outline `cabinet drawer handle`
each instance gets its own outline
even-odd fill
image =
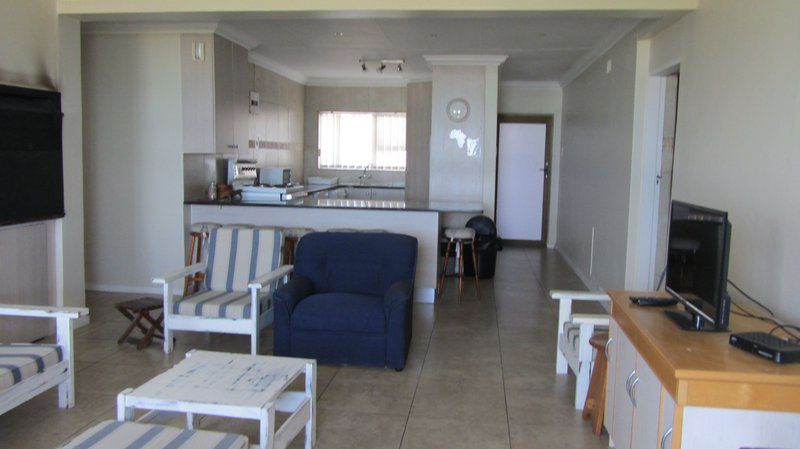
[[[638,376],[632,381],[629,391],[629,396],[632,403],[635,408],[637,405],[635,392],[636,392],[635,388],[640,379]]]
[[[660,448],[662,449],[666,449],[666,443],[673,431],[673,427],[671,427],[665,431],[661,438],[660,443]]]
[[[609,359],[609,348],[610,344],[614,341],[613,337],[610,337],[606,343],[604,350],[605,355],[607,360]]]
[[[226,146],[228,147],[226,148],[233,149],[238,149],[238,145],[234,144],[230,144]]]
[[[635,369],[631,371],[627,378],[626,383],[626,392],[627,390],[629,397],[630,395],[630,389],[631,381],[633,377],[635,374]]]

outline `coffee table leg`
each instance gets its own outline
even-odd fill
[[[129,388],[124,390],[117,395],[117,421],[133,421],[134,415],[134,407],[127,407],[126,402],[126,396],[134,390]]]
[[[311,449],[315,443],[316,419],[316,362],[311,362],[306,364],[305,371],[305,392],[310,401],[310,410],[308,422],[306,423],[305,430],[305,449]]]
[[[269,408],[261,409],[260,428],[260,432],[259,449],[274,449],[275,425],[275,408],[274,404],[270,404]]]

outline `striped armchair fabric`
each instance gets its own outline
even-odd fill
[[[46,368],[56,365],[63,360],[63,351],[59,345],[33,344],[0,343],[0,392],[37,374],[44,372]]]
[[[131,422],[105,421],[82,433],[65,446],[61,446],[62,449],[112,449],[125,448],[148,449],[246,449],[248,445],[248,439],[240,435],[198,430],[187,430],[160,425]]]

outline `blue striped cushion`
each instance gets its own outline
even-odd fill
[[[186,430],[165,426],[132,422],[104,421],[81,434],[62,448],[67,449],[182,449],[246,449],[248,445],[248,439],[240,435],[198,430]]]
[[[18,344],[0,343],[0,391],[12,386],[38,373],[42,372],[47,368],[62,361],[63,357],[62,349],[57,345],[35,344]]]
[[[220,291],[246,291],[250,281],[277,269],[281,264],[281,249],[283,242],[282,231],[275,229],[218,228],[211,231],[207,252],[206,289]]]
[[[564,337],[571,346],[576,353],[578,352],[578,348],[580,331],[580,324],[573,323],[569,321],[564,323],[563,332]],[[605,326],[595,326],[594,329],[595,332],[607,332],[609,327]]]
[[[182,315],[201,316],[213,318],[246,319],[251,318],[251,311],[250,292],[205,290],[175,301],[173,304],[172,313]],[[259,296],[262,311],[271,306],[272,293],[267,291]]]

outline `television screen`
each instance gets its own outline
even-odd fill
[[[62,145],[62,118],[59,93],[9,86],[0,86],[0,179],[2,183],[0,190],[0,226],[64,217]]]
[[[730,228],[727,218],[727,213],[685,203],[673,201],[669,234],[667,274],[666,285],[669,291],[706,316],[705,318],[718,326],[727,327],[727,311],[726,291]]]

